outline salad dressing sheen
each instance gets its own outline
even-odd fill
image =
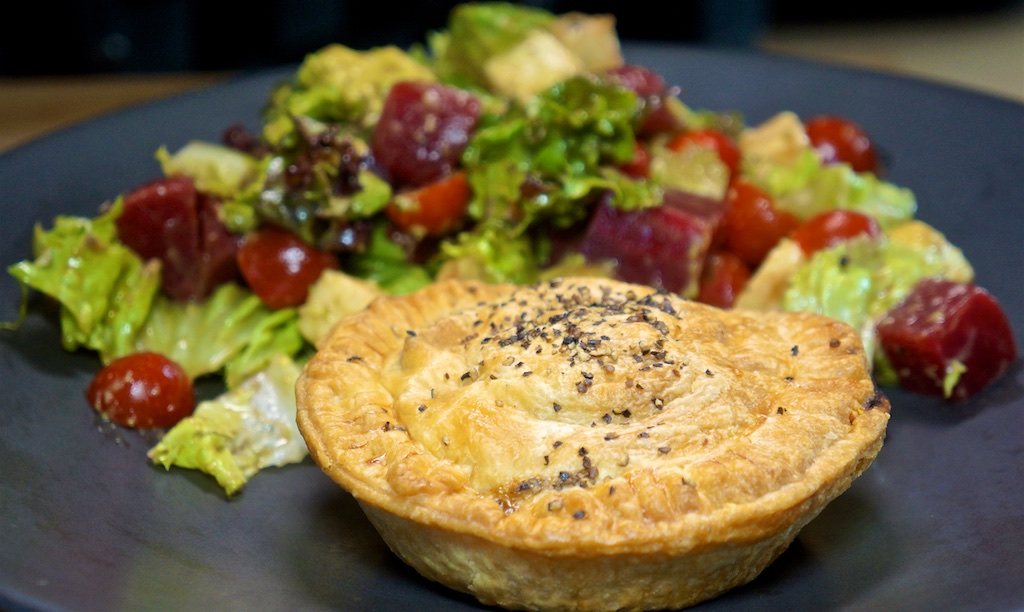
[[[972,392],[998,378],[1017,355],[1012,335],[983,359],[926,350],[942,330],[899,336],[902,370],[891,368],[875,327],[925,279],[938,278],[968,286],[974,275],[968,260],[945,236],[915,218],[918,204],[912,191],[884,180],[884,168],[855,168],[831,147],[828,154],[810,120],[785,111],[759,125],[746,125],[740,112],[692,109],[660,75],[623,57],[611,15],[551,14],[537,8],[497,3],[456,6],[445,29],[429,33],[424,44],[405,51],[392,46],[360,51],[336,43],[308,55],[290,80],[269,91],[258,134],[227,125],[225,143],[193,141],[176,151],[156,150],[160,171],[147,185],[127,186],[91,218],[61,216],[36,229],[32,256],[7,268],[22,285],[59,301],[63,347],[95,351],[103,363],[151,350],[177,362],[191,378],[222,377],[226,390],[171,428],[149,455],[159,464],[207,471],[232,495],[261,468],[301,460],[305,454],[294,425],[293,380],[321,337],[345,316],[361,309],[378,295],[413,293],[442,278],[525,284],[564,275],[614,277],[690,298],[711,295],[705,288],[718,286],[722,307],[738,305],[766,310],[810,310],[843,320],[859,330],[880,381],[900,385],[928,367],[946,373],[940,382],[918,388],[960,399],[957,381],[967,367],[983,373]],[[836,210],[867,217],[880,228],[877,236],[848,236],[813,255],[802,252],[788,232],[774,235],[763,259],[739,262],[726,246],[768,234],[763,217],[786,215],[799,225]],[[983,317],[951,311],[952,299],[934,306],[962,331],[1001,336],[1005,317],[991,296],[972,292],[996,313]],[[754,186],[762,198],[740,219],[739,185]],[[732,267],[707,264],[732,257]],[[268,240],[270,232],[287,235],[287,240]]]

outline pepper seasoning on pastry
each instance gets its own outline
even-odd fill
[[[321,343],[297,384],[298,424],[317,464],[356,499],[390,548],[422,575],[494,605],[517,609],[658,609],[688,607],[753,579],[792,542],[799,530],[868,467],[882,446],[890,405],[875,389],[857,332],[841,322],[808,313],[724,311],[643,286],[596,278],[568,278],[526,287],[446,280],[409,296],[380,298],[364,311],[342,321]]]

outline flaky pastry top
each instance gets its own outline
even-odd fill
[[[721,310],[642,286],[595,278],[566,278],[526,287],[461,281],[440,282],[412,295],[377,299],[368,309],[341,322],[320,344],[298,383],[299,426],[317,463],[360,501],[423,524],[551,554],[674,552],[712,543],[752,541],[792,523],[812,497],[831,486],[844,487],[881,444],[888,418],[888,402],[876,392],[858,334],[845,324],[815,314]]]

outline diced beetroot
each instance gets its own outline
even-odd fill
[[[416,187],[432,182],[447,174],[456,166],[481,113],[481,103],[471,94],[458,88],[436,83],[412,82],[399,82],[392,87],[385,101],[380,118],[372,134],[371,146],[374,157],[380,167],[386,171],[393,182],[401,186]]]
[[[724,202],[680,191],[668,191],[665,195],[663,204],[654,208],[630,212],[619,211],[608,202],[602,202],[595,211],[579,249],[590,262],[612,259],[617,262],[616,275],[619,279],[648,285],[674,292],[686,297],[695,298],[704,263],[714,233],[724,214]]]
[[[124,208],[116,223],[119,239],[145,259],[159,259],[162,263],[162,288],[171,298],[181,301],[202,299],[216,286],[237,276],[236,254],[240,238],[228,232],[218,217],[215,200],[197,192],[191,179],[182,177],[160,179],[141,186],[124,196]]]
[[[907,297],[887,314],[877,326],[880,347],[897,373],[901,386],[911,391],[928,395],[945,396],[944,385],[947,375],[963,370],[948,395],[951,400],[967,399],[1004,374],[1017,357],[1017,348],[1007,316],[997,301],[985,290],[974,285],[942,279],[928,279],[920,281]]]
[[[664,95],[668,89],[662,76],[648,67],[632,64],[626,64],[609,69],[606,73],[624,87],[633,91],[639,96],[646,97]]]
[[[129,246],[144,259],[162,258],[170,249],[170,245],[180,245],[177,250],[188,253],[196,250],[198,239],[198,210],[196,204],[197,194],[192,180],[184,178],[166,178],[145,184],[124,195],[124,210],[116,222],[120,240]]]
[[[548,241],[549,245],[547,256],[540,264],[545,267],[552,266],[563,261],[566,257],[580,253],[580,246],[583,241],[583,233],[577,225],[569,228],[545,228],[543,235],[544,239]]]
[[[664,104],[664,99],[669,93],[667,85],[661,75],[646,67],[637,65],[623,65],[610,70],[606,73],[622,86],[633,91],[640,98],[644,105],[644,115],[637,133],[642,137],[660,133],[665,133],[677,131],[683,127],[677,118]]]
[[[241,237],[230,232],[221,220],[219,212],[220,201],[210,195],[199,193],[198,197],[200,230],[200,249],[201,263],[199,272],[202,283],[196,285],[197,290],[191,292],[196,298],[204,297],[218,286],[236,279],[239,274],[236,255],[241,243]]]

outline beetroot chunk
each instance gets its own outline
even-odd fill
[[[1017,357],[1017,349],[1007,316],[997,301],[987,291],[974,285],[942,279],[926,279],[919,282],[907,297],[884,317],[877,327],[880,346],[898,376],[901,386],[913,392],[944,397],[957,401],[967,399],[1004,374]]]
[[[399,82],[392,87],[385,101],[380,118],[372,133],[371,146],[374,157],[379,166],[385,170],[393,182],[401,186],[416,187],[430,183],[449,173],[457,164],[481,113],[481,104],[472,94],[454,87],[435,83],[413,82]]]
[[[159,259],[162,265],[162,289],[171,298],[180,301],[197,300],[206,297],[216,286],[237,277],[236,254],[240,239],[228,231],[219,219],[216,201],[206,195],[198,193],[191,178],[176,177],[156,180],[141,186],[126,194],[123,200],[124,208],[116,223],[119,239],[144,259]]]
[[[200,263],[198,271],[200,281],[187,299],[204,298],[218,286],[239,278],[239,268],[237,262],[237,253],[240,246],[242,237],[229,231],[222,221],[219,210],[221,202],[216,198],[199,192],[198,199],[200,230]]]
[[[643,112],[637,136],[645,137],[660,133],[677,131],[683,127],[672,111],[664,103],[665,99],[672,94],[661,75],[646,67],[638,65],[624,65],[609,70],[606,74],[621,86],[634,92],[643,103]]]
[[[680,191],[668,191],[661,206],[632,212],[620,211],[607,202],[600,203],[586,230],[580,250],[590,262],[612,259],[616,261],[616,276],[621,280],[649,285],[691,298],[696,296],[700,277],[713,234],[724,214],[724,202]]]

